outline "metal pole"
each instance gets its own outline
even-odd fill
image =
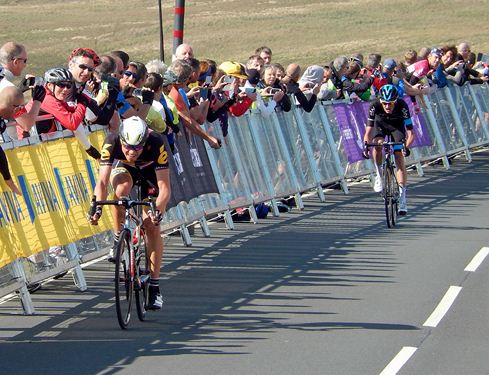
[[[159,31],[160,51],[160,60],[164,62],[164,47],[163,28],[162,8],[162,0],[158,0],[159,14]]]
[[[184,25],[185,1],[186,0],[175,0],[175,7],[174,11],[175,15],[174,21],[173,42],[173,54],[175,54],[176,49],[179,45],[183,43]]]

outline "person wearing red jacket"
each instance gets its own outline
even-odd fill
[[[64,68],[55,68],[48,70],[45,74],[45,81],[46,95],[41,105],[40,115],[52,115],[54,119],[50,118],[41,120],[36,122],[36,128],[38,135],[57,131],[56,121],[65,129],[73,131],[84,147],[87,153],[95,159],[100,159],[100,154],[89,142],[83,127],[83,121],[85,117],[86,110],[92,100],[82,93],[78,93],[75,98],[76,102],[68,101],[74,84],[73,77],[70,71]],[[27,129],[18,128],[18,134],[20,139],[30,136]],[[32,105],[32,99],[26,106],[27,111]]]

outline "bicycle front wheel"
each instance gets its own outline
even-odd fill
[[[148,262],[146,244],[146,235],[142,234],[139,240],[140,242],[138,252],[136,256],[136,265],[137,275],[135,289],[135,296],[136,306],[138,317],[140,321],[144,321],[146,317],[146,308],[148,291],[149,283],[149,273]]]
[[[393,200],[392,187],[394,182],[394,178],[393,171],[391,167],[386,165],[384,169],[384,187],[383,194],[385,210],[386,219],[387,227],[390,228],[395,225],[395,219],[393,219]]]
[[[117,246],[117,250],[115,262],[115,292],[116,308],[119,325],[122,329],[126,329],[130,320],[130,315],[134,289],[133,277],[134,272],[131,273],[131,269],[134,265],[133,260],[131,263],[130,238],[130,232],[124,229],[120,234],[120,238]]]

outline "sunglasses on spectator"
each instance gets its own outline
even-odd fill
[[[142,150],[144,148],[144,144],[136,145],[131,145],[124,143],[122,143],[123,147],[129,150],[138,151]]]
[[[132,72],[128,70],[124,71],[124,73],[125,76],[135,78],[133,79],[137,80],[139,79],[139,75],[136,73]]]
[[[72,82],[60,82],[56,83],[56,87],[57,86],[60,88],[71,88],[72,86]]]
[[[79,64],[78,67],[83,70],[89,70],[87,71],[91,72],[95,69],[94,68],[88,65],[84,64]]]
[[[19,111],[25,107],[25,104],[17,104],[19,105],[14,104],[13,107],[16,111]]]

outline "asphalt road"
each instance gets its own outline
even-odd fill
[[[222,222],[211,226],[212,238],[205,238],[196,231],[193,248],[185,248],[178,237],[171,237],[167,244],[162,284],[165,302],[164,310],[149,315],[149,321],[140,323],[134,315],[129,330],[121,331],[117,324],[111,289],[111,265],[104,260],[85,268],[89,291],[78,292],[68,277],[46,284],[33,297],[37,315],[22,316],[16,300],[0,304],[0,356],[3,374],[63,373],[72,374],[290,374],[360,374],[466,375],[489,374],[489,327],[486,321],[489,309],[489,262],[483,249],[479,261],[472,259],[485,247],[489,247],[488,215],[489,209],[489,155],[488,151],[474,154],[471,165],[463,159],[455,159],[449,172],[437,165],[426,168],[424,178],[410,174],[411,183],[408,193],[409,214],[393,229],[386,229],[381,199],[367,183],[353,184],[347,196],[337,190],[327,191],[327,203],[322,203],[312,196],[305,200],[306,208],[263,220],[258,224],[237,222],[235,231],[226,231]]]

